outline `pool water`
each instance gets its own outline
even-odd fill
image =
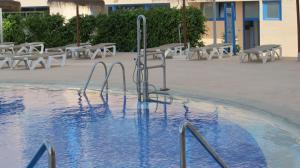
[[[137,98],[133,95],[128,95],[125,102],[122,94],[115,93],[109,94],[108,105],[103,105],[98,93],[92,90],[87,94],[89,101],[79,96],[76,90],[56,90],[32,88],[0,89],[0,167],[25,167],[43,142],[47,140],[56,148],[57,167],[65,167],[72,168],[81,167],[85,168],[96,167],[125,168],[171,168],[179,167],[179,126],[182,121],[189,120],[203,135],[224,161],[231,167],[241,168],[268,167],[296,167],[300,165],[300,146],[299,139],[290,132],[279,127],[272,120],[240,108],[229,105],[218,104],[200,100],[194,101],[189,101],[179,98],[170,105],[150,103],[148,110],[137,110]],[[188,167],[203,167],[211,168],[219,167],[198,142],[188,132],[187,137],[187,161]],[[43,157],[36,167],[47,167],[47,158]]]

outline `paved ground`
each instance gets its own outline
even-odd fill
[[[283,117],[300,125],[300,63],[295,61],[295,59],[288,59],[266,64],[257,63],[241,64],[236,57],[221,60],[203,61],[195,61],[167,60],[167,77],[168,87],[172,89],[176,94],[191,97],[196,97],[214,100],[219,100],[255,107]],[[79,87],[83,86],[91,67],[92,63],[101,59],[92,61],[88,60],[68,60],[67,64],[64,68],[56,67],[49,70],[39,69],[32,71],[22,69],[16,70],[5,69],[0,71],[0,82],[3,83],[53,84]],[[132,81],[132,76],[134,65],[133,58],[134,54],[130,53],[120,53],[115,57],[105,58],[101,60],[109,63],[115,61],[120,61],[124,63],[126,70],[128,88],[134,90],[134,85]],[[111,82],[112,88],[121,88],[121,75],[120,71],[117,67],[113,72]],[[150,72],[150,79],[151,83],[161,84],[161,71],[157,69]],[[93,80],[92,86],[100,86],[101,80]],[[95,79],[101,79],[102,73],[97,73]],[[151,63],[158,63],[152,60]]]

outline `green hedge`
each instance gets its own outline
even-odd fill
[[[70,39],[71,33],[64,24],[64,19],[61,15],[31,16],[25,17],[18,15],[8,15],[4,20],[4,40],[7,41],[18,43],[30,42],[39,41],[45,42],[46,47],[62,46],[70,42],[71,38]]]
[[[117,43],[117,47],[118,51],[136,51],[136,17],[141,14],[145,15],[147,19],[148,47],[153,47],[168,43],[178,42],[178,25],[181,20],[181,11],[177,9],[159,8],[155,8],[147,11],[140,9],[114,12],[108,15],[88,16],[81,16],[80,20],[81,38],[82,42],[90,41],[94,44],[104,42],[112,42]],[[44,41],[46,47],[52,47],[61,46],[76,42],[76,18],[74,17],[65,24],[63,16],[57,15],[37,15],[24,17],[16,15],[8,15],[4,20],[4,35],[5,41],[12,41],[18,43],[38,41]],[[201,41],[202,37],[205,33],[205,20],[201,10],[193,8],[187,9],[188,25],[188,30],[189,40],[192,45],[201,45]]]

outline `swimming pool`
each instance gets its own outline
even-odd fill
[[[276,120],[242,108],[238,108],[232,105],[214,103],[203,100],[188,100],[177,97],[172,104],[168,105],[151,103],[148,110],[137,110],[137,98],[133,95],[128,95],[125,104],[122,94],[113,93],[108,96],[108,106],[102,105],[97,92],[93,91],[88,92],[88,96],[91,106],[89,106],[86,100],[78,95],[77,91],[70,89],[60,90],[40,88],[0,88],[0,167],[23,167],[27,165],[43,142],[47,139],[56,148],[57,167],[109,167],[113,168],[128,167],[139,167],[144,168],[155,167],[166,168],[179,167],[179,126],[181,121],[188,120],[194,124],[225,162],[231,167],[243,167],[247,168],[260,167],[296,167],[300,165],[300,145],[299,138],[293,132],[278,124]],[[187,143],[187,162],[189,167],[219,167],[197,141],[188,134]],[[47,167],[47,160],[44,156],[36,167]]]

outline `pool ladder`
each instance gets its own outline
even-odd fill
[[[150,99],[149,95],[152,94],[169,96],[171,96],[165,92],[169,90],[166,86],[166,62],[164,53],[159,51],[155,52],[148,52],[147,49],[147,24],[146,17],[143,15],[139,15],[137,18],[137,56],[135,60],[136,62],[136,81],[135,81],[137,89],[138,99],[139,102],[147,102],[156,101]],[[163,86],[160,90],[156,90],[152,92],[149,91],[149,86],[151,86],[149,83],[149,70],[151,69],[155,69],[157,68],[162,68],[163,74],[162,73],[163,81]],[[148,66],[148,62],[147,60],[149,55],[161,55],[161,59],[162,63],[158,65]]]
[[[48,168],[56,168],[56,160],[54,147],[53,146],[52,147],[50,143],[46,141],[47,142],[44,142],[37,152],[33,158],[27,166],[26,168],[31,168],[35,167],[35,166],[41,158],[46,151],[48,154]]]
[[[104,68],[105,75],[105,79],[102,85],[100,93],[100,94],[103,99],[103,92],[105,88],[106,90],[106,94],[108,91],[108,80],[114,67],[117,65],[119,65],[121,67],[122,71],[123,89],[123,93],[125,98],[126,96],[126,84],[125,69],[124,65],[120,62],[113,62],[110,66],[108,70],[106,63],[102,61],[99,61],[95,63],[90,73],[87,81],[86,82],[84,87],[81,91],[81,93],[85,94],[91,79],[97,66],[97,65],[101,64]]]
[[[186,121],[185,121],[183,122],[182,122],[179,129],[180,137],[180,168],[186,168],[186,143],[185,139],[186,137],[186,132],[187,128],[192,134],[204,148],[213,158],[216,161],[220,167],[224,168],[228,168],[228,167],[224,161],[220,158],[216,152],[208,143],[205,139],[204,136],[200,134],[197,130],[190,122]]]

